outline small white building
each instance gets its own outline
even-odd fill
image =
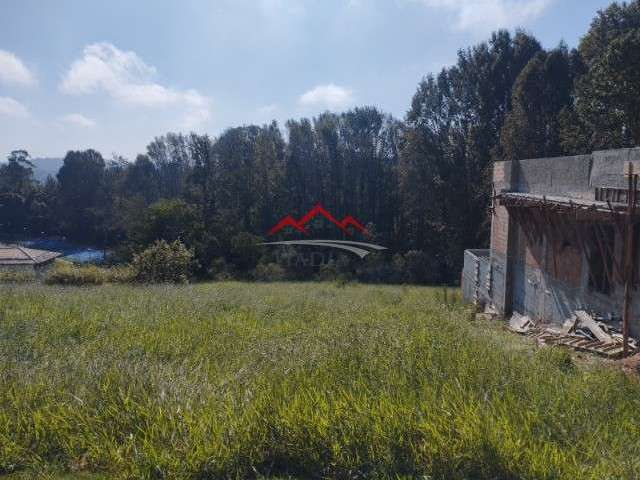
[[[54,260],[63,254],[56,252],[28,248],[17,245],[10,245],[0,244],[0,271],[11,271],[36,272],[52,264]]]

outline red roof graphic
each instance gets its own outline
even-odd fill
[[[305,225],[318,215],[322,216],[335,225],[346,234],[351,235],[350,226],[354,228],[365,235],[368,233],[364,226],[356,219],[350,215],[345,216],[340,222],[335,218],[325,209],[318,203],[302,217],[298,221],[289,215],[280,220],[268,233],[270,237],[286,227],[290,227],[304,234],[308,234]]]

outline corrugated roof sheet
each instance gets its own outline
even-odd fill
[[[28,248],[15,245],[8,245],[0,244],[0,265],[36,265],[48,262],[62,255],[61,253],[49,251]]]

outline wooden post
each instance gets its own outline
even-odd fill
[[[634,222],[636,203],[636,193],[638,178],[633,171],[633,164],[630,162],[628,166],[628,199],[624,245],[624,296],[622,326],[623,334],[623,350],[625,357],[629,352],[628,340],[629,334],[629,325],[631,313],[632,291],[635,272],[634,243]]]

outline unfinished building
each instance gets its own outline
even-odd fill
[[[469,301],[509,318],[515,313],[530,318],[535,325],[547,325],[560,331],[577,312],[587,312],[590,317],[636,337],[640,336],[640,295],[634,295],[639,283],[638,271],[636,205],[637,175],[640,171],[640,148],[593,152],[589,155],[500,162],[494,163],[492,218],[490,250],[466,250],[462,280],[463,296]]]

